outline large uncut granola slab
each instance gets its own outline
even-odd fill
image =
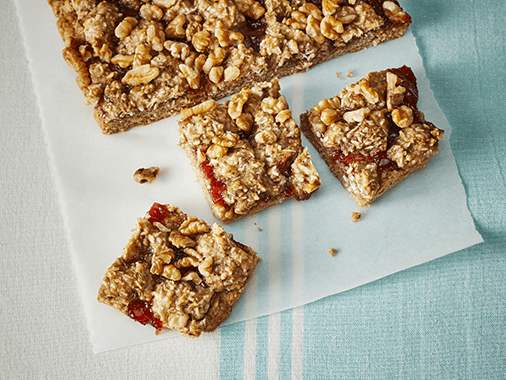
[[[155,203],[144,217],[138,220],[137,229],[125,248],[123,254],[108,268],[98,294],[99,301],[112,306],[123,313],[143,324],[150,324],[158,330],[173,329],[185,334],[197,336],[204,331],[212,331],[229,316],[233,305],[239,298],[258,261],[258,257],[252,249],[236,241],[217,224],[209,225],[200,219],[187,215],[174,206]]]
[[[192,161],[204,186],[213,213],[225,223],[243,216],[251,214],[293,197],[299,200],[307,199],[319,188],[320,179],[307,150],[302,146],[300,130],[293,119],[285,98],[280,95],[278,80],[258,84],[250,88],[245,88],[231,97],[230,101],[223,104],[210,100],[183,111],[180,123],[180,143]]]
[[[402,10],[396,1],[368,0],[316,0],[310,1],[264,0],[109,0],[100,2],[96,0],[48,0],[56,16],[59,30],[65,45],[63,53],[66,60],[77,72],[77,81],[88,102],[94,105],[96,118],[104,133],[113,133],[158,120],[210,98],[217,99],[236,92],[246,85],[303,70],[335,56],[359,50],[403,35],[411,22],[409,15]]]
[[[438,153],[438,143],[443,137],[443,132],[425,119],[423,113],[417,109],[418,95],[416,79],[410,67],[404,66],[383,71],[369,73],[364,79],[341,90],[336,97],[322,100],[313,108],[301,116],[301,129],[323,157],[331,170],[361,207],[373,202],[385,192],[415,171],[425,167],[432,157]]]

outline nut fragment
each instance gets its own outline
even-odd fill
[[[397,4],[392,1],[384,1],[382,6],[385,12],[385,15],[394,23],[402,24],[410,21],[410,16],[400,8]]]
[[[320,26],[321,32],[327,39],[334,40],[338,39],[340,34],[344,32],[344,28],[342,22],[338,20],[334,17],[330,15],[323,17]]]
[[[339,5],[341,1],[339,0],[322,0],[322,9],[323,13],[325,16],[334,14],[339,7]]]
[[[121,67],[122,68],[127,68],[132,65],[134,59],[134,55],[126,55],[118,54],[111,58],[111,63],[115,64]]]
[[[212,271],[213,258],[210,256],[208,256],[200,263],[198,267],[198,271],[205,277],[207,277],[211,275]]]
[[[353,222],[358,222],[361,218],[361,213],[356,211],[353,211],[351,217]]]
[[[401,128],[405,128],[410,126],[413,122],[414,118],[413,117],[413,112],[411,108],[405,105],[402,105],[402,106],[393,110],[391,114],[392,115],[392,119],[395,124]]]
[[[179,69],[183,75],[187,82],[191,89],[198,89],[200,85],[200,77],[198,71],[185,64],[179,64]]]
[[[146,183],[150,183],[154,181],[158,175],[161,168],[157,167],[150,167],[148,168],[140,168],[135,171],[133,176],[135,181],[142,184]]]
[[[189,237],[184,235],[180,232],[172,231],[169,236],[169,240],[175,247],[180,248],[184,248],[193,247],[197,244],[194,240]]]
[[[328,249],[328,253],[330,256],[334,256],[333,257],[337,255],[337,251],[338,252],[336,248],[330,248]]]
[[[179,230],[182,234],[187,235],[191,235],[209,232],[209,226],[203,221],[195,217],[189,217],[183,222],[179,228]]]
[[[225,82],[232,81],[238,78],[240,74],[240,71],[238,67],[234,66],[228,66],[224,71],[224,80]]]
[[[205,101],[190,108],[183,109],[180,114],[181,120],[183,120],[192,116],[205,113],[211,110],[216,107],[216,103],[214,100],[210,99]]]
[[[212,67],[209,72],[209,80],[212,82],[216,84],[220,82],[221,82],[222,78],[223,78],[224,68],[221,66],[214,66],[216,67]]]
[[[148,83],[155,79],[159,74],[159,69],[148,64],[146,64],[135,67],[128,71],[122,79],[122,82],[126,84],[131,86],[135,86]]]
[[[133,17],[126,17],[117,25],[114,32],[116,37],[120,39],[120,40],[123,39],[128,36],[135,27],[137,25],[137,21],[138,20]]]
[[[339,115],[335,109],[331,108],[325,108],[321,113],[320,118],[325,125],[329,126],[334,123],[338,120]]]
[[[226,155],[228,149],[227,148],[217,144],[213,144],[211,145],[210,145],[206,152],[207,157],[210,159],[217,159],[222,157]]]
[[[343,119],[348,123],[361,123],[369,113],[370,109],[366,107],[358,109],[357,110],[349,111],[343,114]]]
[[[167,265],[164,267],[161,275],[166,278],[170,280],[177,281],[181,279],[181,273],[178,268],[177,269],[174,265],[170,264],[171,265]]]
[[[192,43],[195,48],[198,52],[202,52],[206,51],[211,41],[211,35],[208,31],[204,30],[205,31],[200,31],[193,35],[192,39]]]

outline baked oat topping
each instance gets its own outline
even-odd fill
[[[88,102],[96,107],[96,116],[107,134],[164,117],[206,99],[223,97],[248,84],[305,69],[336,54],[347,53],[346,47],[376,31],[377,43],[401,36],[410,22],[409,16],[401,9],[396,1],[362,0],[289,1],[285,0],[79,0],[48,0],[57,17],[58,27],[65,43],[64,58],[78,73],[78,82]],[[353,49],[363,48],[373,43],[366,39],[366,43]]]
[[[230,101],[223,104],[212,102],[206,102],[183,111],[180,123],[180,143],[187,152],[200,172],[211,199],[213,212],[222,220],[228,221],[293,196],[298,200],[307,199],[320,186],[320,179],[307,150],[301,146],[300,130],[293,119],[285,98],[280,94],[278,80],[258,84],[251,88],[245,88],[231,97]]]
[[[443,131],[426,121],[423,114],[417,110],[418,94],[415,76],[410,68],[404,67],[371,73],[359,81],[342,89],[336,97],[322,100],[301,119],[307,120],[308,127],[304,129],[331,167],[335,166],[335,170],[344,186],[351,192],[360,204],[366,204],[371,202],[407,173],[423,167],[438,150],[438,143],[443,137]]]
[[[148,168],[140,168],[135,171],[133,177],[135,181],[142,184],[146,183],[150,183],[154,181],[157,177],[159,173],[160,169],[159,167],[150,167]]]
[[[123,255],[114,261],[107,271],[98,294],[99,301],[112,306],[142,324],[150,324],[158,330],[172,329],[188,335],[198,336],[201,332],[214,330],[219,324],[227,318],[233,305],[239,298],[259,259],[253,250],[236,241],[217,224],[210,225],[195,217],[187,215],[174,206],[155,203],[144,217],[138,220],[137,228],[124,250]]]

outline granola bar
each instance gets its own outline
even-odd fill
[[[174,206],[154,203],[146,215],[138,221],[137,228],[124,250],[123,254],[108,268],[98,293],[98,300],[113,307],[142,324],[149,324],[156,328],[157,332],[164,329],[172,329],[184,334],[198,336],[202,332],[213,330],[228,317],[234,304],[240,296],[258,261],[258,257],[252,249],[236,241],[217,224],[210,225],[195,217],[187,215]]]
[[[210,100],[182,111],[180,123],[180,143],[192,161],[205,188],[213,213],[225,223],[244,215],[251,214],[292,197],[301,200],[307,199],[319,188],[320,179],[307,150],[302,147],[300,130],[293,119],[285,98],[280,95],[278,80],[258,84],[250,88],[245,88],[231,97],[230,101],[223,104]]]
[[[87,101],[95,107],[95,116],[104,133],[113,133],[158,120],[210,98],[217,99],[236,92],[245,86],[303,70],[332,57],[359,50],[403,35],[412,20],[396,1],[370,0],[146,0],[48,0],[57,18],[57,25],[64,42],[63,58],[77,71],[77,81]]]
[[[323,157],[331,170],[361,207],[373,202],[385,192],[415,171],[425,167],[432,157],[438,153],[438,143],[443,137],[443,132],[425,119],[423,114],[417,109],[418,95],[416,79],[410,67],[403,66],[369,74],[358,82],[342,89],[336,97],[320,101],[317,105],[301,116],[301,129]]]

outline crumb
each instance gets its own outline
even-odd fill
[[[263,228],[260,226],[255,222],[254,223],[254,224],[256,227],[258,231],[263,231]]]
[[[348,78],[352,78],[354,76],[354,72],[352,70],[348,70],[347,74],[346,74]]]
[[[336,256],[338,251],[337,250],[336,248],[329,248],[328,250],[328,254],[333,257],[335,257]]]
[[[352,221],[354,222],[358,222],[361,218],[361,213],[356,211],[352,212]]]
[[[341,78],[341,74],[338,70],[336,73],[336,77],[339,78]]]
[[[135,181],[142,184],[146,183],[150,183],[154,181],[158,175],[161,168],[157,167],[150,167],[148,168],[140,168],[135,171],[133,177]]]

